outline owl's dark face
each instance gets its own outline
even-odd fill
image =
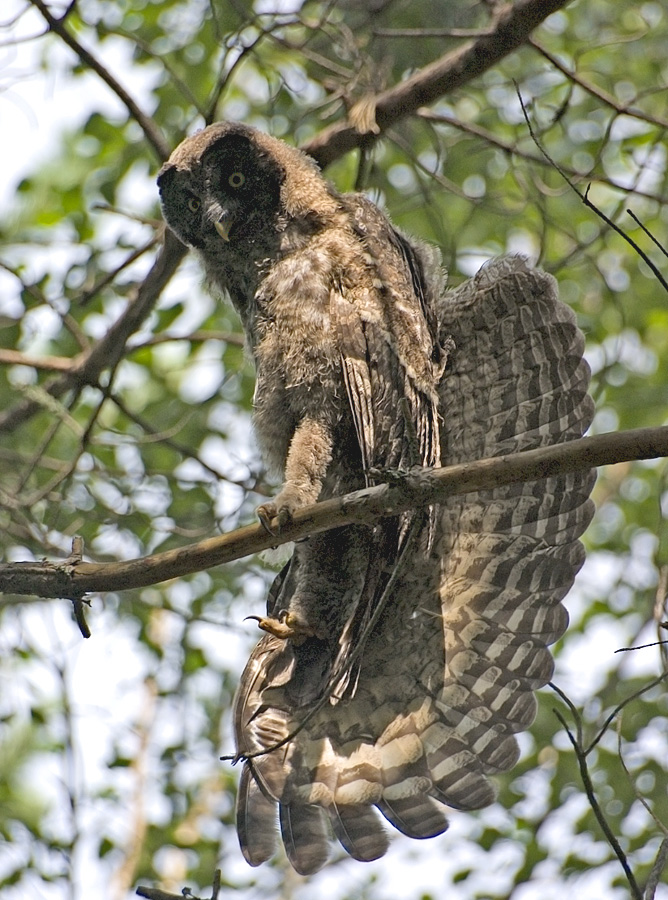
[[[280,189],[284,177],[280,166],[255,144],[242,126],[230,129],[213,126],[181,144],[157,176],[164,216],[170,227],[185,244],[221,259],[233,255],[265,255],[267,242],[278,226],[280,206]]]

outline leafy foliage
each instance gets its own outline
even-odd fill
[[[422,0],[253,3],[242,0],[83,0],[70,4],[13,1],[1,53],[26,53],[29,75],[55,84],[50,94],[66,125],[42,137],[42,156],[18,177],[0,232],[0,458],[0,551],[5,561],[67,556],[76,533],[96,560],[122,560],[181,545],[254,520],[254,509],[270,489],[249,430],[254,375],[243,353],[239,325],[227,304],[206,295],[196,261],[189,257],[127,340],[82,375],[76,363],[89,357],[131,307],[158,251],[160,222],[154,179],[162,154],[195,129],[219,118],[241,119],[301,145],[350,113],[373,126],[372,98],[488,28],[492,3],[436,4]],[[668,584],[668,496],[666,463],[619,464],[601,472],[596,491],[598,514],[586,538],[590,558],[570,602],[573,626],[558,647],[555,681],[576,706],[572,709],[547,689],[518,768],[500,783],[499,804],[477,816],[454,816],[450,834],[423,845],[398,840],[387,862],[367,866],[338,860],[305,885],[278,863],[255,873],[241,864],[231,824],[236,772],[217,758],[230,749],[230,704],[238,672],[255,634],[241,620],[261,607],[273,566],[258,558],[148,588],[91,598],[92,640],[82,643],[65,601],[30,602],[10,595],[0,602],[0,883],[7,897],[127,896],[137,882],[158,881],[168,890],[206,889],[220,865],[224,889],[246,896],[353,897],[411,896],[488,897],[628,897],[629,884],[586,796],[571,735],[586,749],[628,696],[586,758],[596,797],[639,885],[647,881],[668,825],[666,682],[642,691],[666,666],[666,653],[655,648],[615,654],[617,648],[656,641]],[[534,32],[530,42],[473,81],[411,117],[397,119],[379,141],[336,160],[327,173],[343,189],[363,188],[387,207],[398,226],[440,246],[454,284],[500,253],[523,252],[555,274],[587,337],[597,405],[596,432],[664,423],[668,416],[668,293],[617,226],[665,271],[664,233],[668,219],[665,7],[651,0],[623,8],[592,0],[566,4]],[[25,87],[8,69],[5,105]],[[587,195],[604,218],[581,201]]]

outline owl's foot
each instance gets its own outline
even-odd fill
[[[258,507],[256,513],[263,528],[272,536],[276,536],[284,526],[288,524],[291,518],[290,510],[284,509],[278,510],[275,503],[269,502]],[[271,522],[276,518],[278,519],[277,526],[272,526]]]
[[[258,627],[277,638],[285,640],[290,639],[298,643],[302,642],[308,637],[312,637],[314,633],[313,629],[295,615],[285,611],[277,618],[271,617],[248,616],[247,618],[258,621]]]
[[[294,513],[306,504],[298,491],[291,486],[286,485],[280,492],[275,499],[259,506],[256,511],[261,524],[270,535],[274,536],[292,521]],[[274,519],[278,520],[275,526],[271,524]]]

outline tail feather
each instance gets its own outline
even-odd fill
[[[236,815],[236,825],[241,850],[247,862],[252,866],[257,866],[271,858],[276,851],[277,837],[277,803],[266,796],[262,791],[253,775],[250,764],[245,764],[242,770],[237,796]]]
[[[424,839],[436,836],[447,830],[449,823],[440,806],[430,798],[422,794],[410,797],[391,799],[386,795],[377,805],[379,810],[383,815],[398,831],[407,836],[418,839]]]
[[[330,848],[330,835],[327,816],[322,807],[311,805],[291,803],[287,804],[281,803],[280,808],[280,818],[281,834],[288,858],[294,869],[301,875],[310,875],[319,870],[328,861]]]
[[[335,835],[348,854],[359,861],[372,861],[384,855],[389,844],[388,837],[372,807],[368,806],[344,806],[336,804],[329,808],[330,818]]]

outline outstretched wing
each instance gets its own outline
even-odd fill
[[[550,680],[554,664],[547,648],[565,632],[568,619],[562,602],[585,558],[579,538],[595,512],[589,497],[596,477],[594,471],[579,472],[450,498],[442,508],[442,568],[440,595],[445,643],[445,669],[439,704],[438,755],[446,759],[461,751],[456,769],[438,784],[442,799],[452,806],[470,808],[491,802],[495,791],[486,776],[512,768],[519,754],[513,734],[528,727],[536,714],[534,691]],[[458,290],[445,295],[440,308],[441,325],[457,345],[442,396],[444,463],[451,464],[546,446],[582,436],[593,419],[594,404],[587,392],[591,372],[583,358],[584,340],[571,310],[559,301],[554,278],[528,267],[523,258],[510,257],[492,262]]]
[[[514,734],[530,725],[535,709],[533,692],[551,677],[552,661],[546,647],[562,634],[568,621],[561,602],[584,558],[578,539],[591,518],[592,474],[585,472],[453,498],[441,507],[435,541],[423,532],[413,554],[391,584],[391,596],[363,650],[355,693],[334,705],[315,702],[299,695],[301,654],[313,652],[308,664],[318,668],[317,647],[308,651],[268,637],[259,642],[242,677],[236,705],[238,751],[246,759],[238,803],[238,828],[243,854],[255,866],[274,852],[275,808],[280,807],[280,830],[291,863],[303,875],[316,871],[327,859],[330,830],[352,857],[368,861],[385,853],[388,838],[374,807],[398,830],[418,839],[439,834],[448,826],[442,807],[475,808],[491,803],[495,793],[488,776],[511,768],[518,756]],[[440,391],[442,464],[447,464],[542,446],[581,436],[592,419],[592,404],[586,392],[590,372],[582,359],[583,341],[569,310],[559,302],[553,279],[514,258],[488,264],[475,278],[443,297],[437,309],[442,337],[452,335],[455,345]],[[280,575],[277,590],[285,590],[289,572]]]

